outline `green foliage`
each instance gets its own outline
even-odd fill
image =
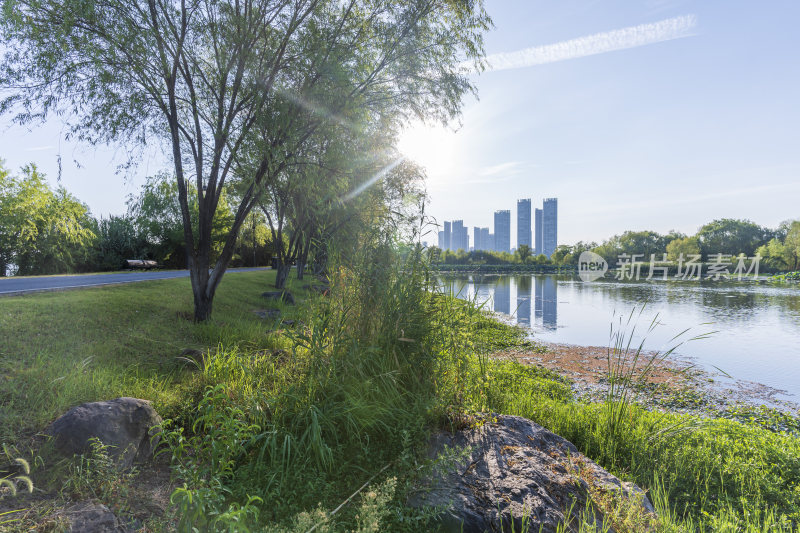
[[[61,495],[68,498],[77,499],[97,499],[116,511],[125,506],[125,502],[129,496],[132,481],[138,473],[136,469],[131,469],[127,471],[120,471],[114,459],[110,454],[108,447],[94,437],[89,442],[90,450],[87,454],[81,455],[69,460],[66,477],[62,483]]]
[[[31,470],[28,461],[23,458],[17,456],[17,450],[5,444],[2,445],[2,455],[0,455],[5,461],[10,461],[13,468],[16,472],[12,473],[4,472],[0,472],[0,500],[9,494],[12,497],[17,496],[19,487],[23,486],[28,493],[32,493],[34,488],[33,483],[30,477]],[[0,521],[0,525],[9,522]],[[1,520],[5,513],[0,513]]]
[[[174,268],[186,268],[187,262],[183,224],[177,184],[171,174],[163,172],[148,178],[139,195],[130,197],[128,201],[128,218],[133,221],[141,238],[147,241],[149,247],[148,256],[162,264]],[[222,193],[215,214],[211,222],[211,261],[215,260],[220,254],[233,223],[233,214],[228,203],[227,196]],[[197,194],[193,189],[189,189],[188,198],[189,214],[193,224],[197,224],[199,209]],[[195,233],[195,239],[200,237]]]
[[[693,255],[700,255],[701,251],[698,237],[687,237],[672,240],[666,247],[667,258],[671,261],[677,261],[683,254],[684,260],[688,260],[689,257]]]
[[[228,487],[234,474],[235,466],[240,463],[261,429],[256,425],[246,423],[243,411],[229,404],[222,384],[207,390],[197,409],[198,415],[192,425],[190,435],[184,435],[184,427],[172,427],[167,421],[161,434],[166,450],[170,452],[173,471],[184,484],[172,493],[171,502],[179,507],[179,531],[191,532],[198,528],[205,531],[249,531],[247,524],[257,520],[258,508],[254,505],[261,500],[256,497],[249,497],[244,505],[228,501],[231,491]]]
[[[111,215],[108,219],[102,218],[97,222],[94,231],[97,235],[88,264],[85,269],[89,271],[109,271],[118,270],[123,267],[125,260],[151,258],[149,244],[142,234],[138,232],[134,220],[128,216],[117,216]]]
[[[23,167],[21,177],[12,176],[0,166],[0,275],[5,275],[9,266],[15,265],[19,275],[71,272],[88,257],[89,248],[95,236],[92,230],[88,208],[61,187],[53,191],[34,164]]]
[[[800,265],[800,220],[785,223],[785,232],[782,240],[774,238],[766,244],[761,246],[757,249],[757,253],[763,257],[767,266],[777,270],[788,270],[792,271],[797,270]]]
[[[735,256],[742,253],[749,257],[754,255],[757,248],[770,239],[771,235],[769,230],[748,220],[728,219],[719,219],[706,224],[699,229],[697,235],[702,253],[707,257],[721,253]]]

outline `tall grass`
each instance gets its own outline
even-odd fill
[[[438,427],[457,428],[472,421],[471,413],[490,411],[528,417],[575,443],[584,453],[618,475],[651,490],[663,516],[654,526],[664,531],[761,530],[789,531],[800,517],[800,445],[796,438],[727,420],[698,421],[682,415],[650,412],[637,405],[625,392],[635,377],[623,362],[649,357],[621,331],[608,358],[615,393],[605,403],[589,404],[573,400],[567,380],[550,371],[490,356],[500,348],[526,343],[521,331],[490,319],[475,302],[462,301],[436,291],[417,247],[398,257],[391,242],[377,241],[330,272],[331,296],[312,299],[300,311],[305,327],[285,331],[276,343],[284,348],[277,352],[240,344],[210,352],[199,365],[202,383],[213,386],[202,400],[205,409],[233,413],[248,428],[259,428],[232,443],[232,466],[223,477],[209,470],[186,486],[182,498],[198,502],[211,486],[224,496],[206,504],[208,514],[254,520],[257,513],[258,523],[291,530],[338,531],[363,522],[364,505],[374,510],[369,523],[390,531],[425,531],[427,516],[405,509],[403,494],[421,467],[426,436]],[[344,497],[374,478],[376,487],[395,478],[391,498],[382,492],[379,505],[362,494],[342,507]],[[632,511],[615,510],[615,531],[637,531]],[[212,430],[202,425],[184,428],[186,439],[196,435],[199,448]],[[179,464],[190,449],[173,446],[174,460]],[[658,361],[644,359],[638,371]],[[225,447],[207,453],[227,454]]]

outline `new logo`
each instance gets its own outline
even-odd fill
[[[578,263],[578,274],[581,280],[585,282],[591,282],[604,276],[608,269],[608,265],[604,258],[598,254],[588,250],[581,253]]]

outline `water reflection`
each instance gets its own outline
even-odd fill
[[[494,311],[499,313],[510,314],[511,286],[510,279],[506,277],[497,278],[494,288],[494,295],[493,299],[494,303]]]
[[[532,276],[520,276],[517,281],[517,305],[516,312],[517,322],[522,325],[530,326],[531,322],[531,288]]]
[[[546,329],[557,329],[557,284],[553,276],[535,276],[535,283],[536,287],[535,304],[537,324],[539,324]]]
[[[609,338],[609,327],[615,317],[646,305],[640,320],[640,331],[656,316],[664,325],[657,331],[647,334],[648,348],[665,349],[673,336],[685,329],[690,329],[691,336],[713,330],[718,332],[709,339],[690,343],[680,348],[682,354],[694,357],[709,368],[716,366],[737,377],[756,381],[800,395],[800,288],[796,285],[769,285],[716,281],[621,282],[610,279],[586,284],[571,276],[535,275],[472,275],[441,279],[441,287],[462,298],[471,298],[497,312],[512,316],[517,323],[531,329],[535,337],[546,341],[585,345],[606,346]]]

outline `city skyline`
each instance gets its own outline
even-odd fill
[[[531,198],[517,199],[517,236],[513,246],[511,242],[511,211],[506,209],[494,210],[493,234],[488,227],[472,226],[472,246],[470,246],[469,225],[464,223],[464,219],[443,222],[437,236],[436,245],[443,250],[484,250],[500,252],[511,252],[523,245],[528,245],[533,255],[543,254],[549,258],[558,246],[558,198],[542,198],[542,209],[535,208],[535,224],[532,224],[531,210],[532,202]],[[534,244],[533,234],[537,236]]]

